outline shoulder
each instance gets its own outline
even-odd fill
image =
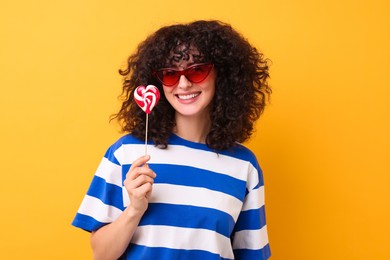
[[[239,143],[237,143],[230,149],[219,152],[224,155],[233,157],[237,159],[243,160],[249,162],[256,167],[258,164],[258,162],[256,156],[250,149]]]
[[[119,146],[125,144],[141,144],[145,143],[141,140],[130,134],[126,134],[118,139],[113,145],[114,146]]]
[[[105,157],[111,161],[115,163],[120,164],[117,160],[120,159],[116,157],[118,157],[118,153],[122,153],[123,147],[129,145],[140,145],[144,144],[144,142],[130,134],[127,134],[121,137],[111,145],[110,146],[107,150],[105,154]]]
[[[120,148],[121,146],[130,144],[143,144],[145,143],[141,140],[137,138],[130,134],[127,134],[121,137],[116,141],[109,147],[109,150],[113,150],[114,151]]]

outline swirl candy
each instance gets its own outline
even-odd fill
[[[160,93],[157,87],[153,85],[149,85],[147,86],[139,86],[135,89],[134,94],[134,98],[139,107],[147,114],[150,114],[152,110],[156,105],[158,102],[160,98]]]

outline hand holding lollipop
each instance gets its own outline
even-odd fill
[[[160,98],[160,93],[157,87],[153,85],[149,85],[147,86],[139,86],[135,89],[134,93],[134,97],[135,101],[138,105],[146,114],[146,118],[145,139],[145,156],[147,153],[147,144],[148,122],[148,116],[151,112],[158,102]]]

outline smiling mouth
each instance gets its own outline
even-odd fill
[[[188,100],[196,97],[200,95],[200,91],[199,93],[195,93],[183,95],[176,95],[179,99],[184,100]]]

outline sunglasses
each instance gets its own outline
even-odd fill
[[[178,70],[170,68],[164,68],[153,72],[154,77],[160,81],[164,85],[168,87],[172,87],[179,82],[181,75],[184,75],[190,82],[195,83],[199,83],[206,79],[213,67],[213,64],[205,63],[200,64],[196,64],[191,66],[183,70]]]

